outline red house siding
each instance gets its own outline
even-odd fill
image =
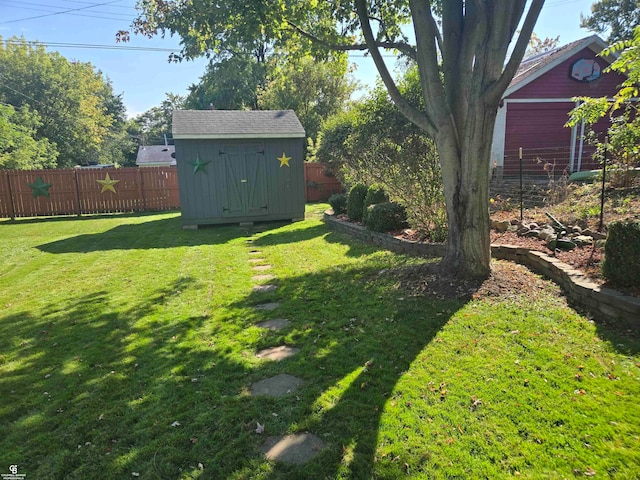
[[[509,99],[538,98],[571,98],[577,96],[589,96],[593,97],[612,96],[617,90],[619,85],[624,81],[624,77],[614,72],[603,73],[599,79],[592,82],[579,82],[570,78],[570,70],[573,63],[581,58],[595,58],[603,71],[609,65],[605,60],[599,57],[589,48],[585,48],[565,61],[507,97]]]
[[[545,174],[544,163],[553,164],[556,175],[561,173],[570,166],[571,158],[572,129],[563,126],[568,119],[568,113],[574,106],[574,102],[544,102],[545,99],[569,99],[577,96],[612,97],[625,77],[615,73],[603,73],[599,79],[592,82],[580,82],[573,80],[570,76],[571,67],[575,61],[584,58],[595,58],[603,71],[608,66],[607,62],[598,56],[589,48],[585,48],[504,99],[507,111],[504,151],[504,175],[516,175],[519,170],[518,148],[523,147],[524,168],[526,174],[538,175]],[[598,164],[592,160],[593,147],[583,142],[581,162],[579,166],[580,138],[576,139],[573,170],[584,170],[598,168]],[[605,132],[610,122],[603,119],[593,127],[594,132]],[[536,102],[514,103],[509,100],[534,100]],[[577,135],[579,138],[581,127],[577,127]]]

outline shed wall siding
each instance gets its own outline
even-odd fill
[[[244,140],[176,140],[176,153],[183,225],[231,223],[249,221],[292,219],[304,217],[304,185],[303,142],[301,138],[250,141]],[[206,167],[207,173],[201,172],[193,173],[193,166],[190,162],[195,160],[197,155],[203,161],[210,160]],[[284,153],[290,158],[289,166],[280,167],[278,158]]]
[[[582,58],[595,58],[603,71],[609,64],[603,59],[599,57],[589,48],[585,48],[546,73],[507,97],[511,99],[521,98],[571,98],[577,96],[589,96],[594,97],[611,96],[617,91],[617,87],[623,82],[624,77],[614,72],[602,73],[600,78],[592,82],[579,82],[570,78],[570,70],[573,63]]]

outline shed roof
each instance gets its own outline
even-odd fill
[[[168,165],[175,165],[176,160],[172,155],[175,151],[175,145],[152,145],[150,146],[140,146],[137,155],[136,163],[138,166],[167,164]]]
[[[545,73],[585,48],[589,48],[597,54],[601,52],[608,45],[597,35],[592,35],[546,52],[541,53],[525,59],[521,63],[516,72],[512,81],[503,96],[506,97],[543,75]],[[603,57],[610,63],[615,59],[612,57]]]
[[[232,139],[237,138],[241,139],[260,138],[300,138],[305,136],[304,129],[293,110],[234,111],[230,110],[175,110],[173,114],[173,139]]]

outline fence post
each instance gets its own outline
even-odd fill
[[[141,167],[138,167],[137,171],[138,191],[141,202],[139,204],[138,211],[146,211],[146,202],[144,190],[143,185],[143,180]]]
[[[73,171],[73,175],[74,181],[73,183],[75,187],[75,194],[77,207],[76,212],[77,216],[80,217],[82,212],[81,210],[81,206],[79,188],[78,180],[77,171],[75,168]]]
[[[15,220],[15,207],[13,195],[10,178],[10,171],[7,171],[5,174],[7,181],[8,190],[10,202],[10,208],[11,220]]]
[[[600,215],[598,231],[602,232],[603,227],[604,215],[605,193],[606,172],[608,143],[608,136],[605,137],[604,150],[603,166],[602,175],[601,203],[600,208]]]

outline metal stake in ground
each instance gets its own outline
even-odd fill
[[[604,208],[605,198],[605,192],[606,170],[607,160],[608,140],[608,136],[606,136],[604,146],[603,166],[602,173],[602,183],[601,196],[600,215],[598,231],[602,233],[603,227]]]
[[[519,163],[520,197],[520,219],[522,222],[523,218],[523,151],[522,147],[519,147]]]

